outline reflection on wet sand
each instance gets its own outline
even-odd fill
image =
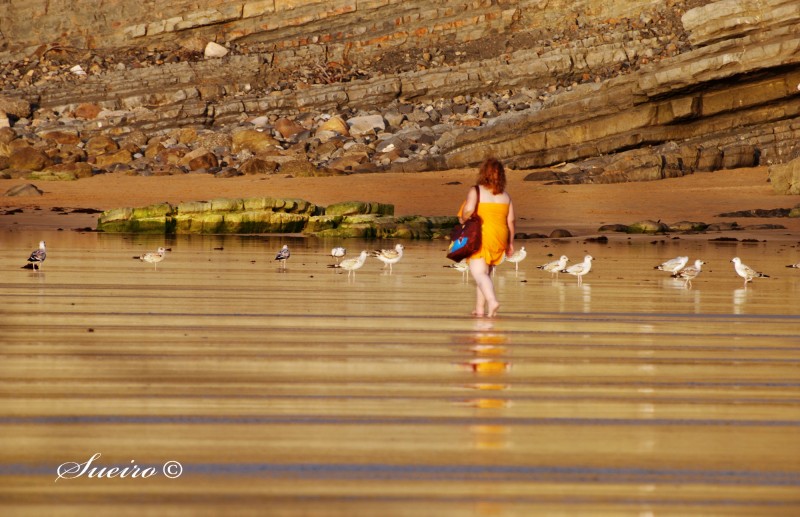
[[[497,319],[470,318],[475,286],[447,268],[442,243],[409,242],[390,276],[372,257],[349,279],[346,271],[327,268],[335,242],[285,238],[196,236],[170,239],[55,233],[45,236],[7,235],[0,256],[0,475],[4,514],[86,513],[233,514],[393,515],[536,514],[794,514],[800,511],[800,359],[800,308],[792,302],[800,289],[800,276],[771,245],[743,246],[677,243],[665,250],[644,244],[525,243],[530,261],[500,266],[494,280],[504,309]],[[678,254],[702,255],[708,264],[689,290],[652,267]],[[535,269],[554,255],[583,256],[589,251],[596,261],[580,287],[571,275],[556,279]],[[772,276],[745,290],[728,263],[733,254],[750,257]],[[41,237],[49,243],[46,272],[18,269]],[[129,258],[160,246],[174,250],[155,270]],[[105,469],[106,477],[68,474],[99,453],[92,466]],[[285,271],[274,263],[275,250],[287,243],[293,252]],[[155,475],[121,478],[120,469],[134,465]],[[395,243],[346,243],[349,250],[388,248]]]

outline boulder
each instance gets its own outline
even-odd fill
[[[781,195],[800,195],[800,158],[797,158],[787,163],[773,165],[769,167],[768,172],[769,180],[775,192]]]
[[[294,159],[281,164],[280,171],[283,174],[290,175],[294,177],[312,177],[329,175],[325,173],[325,171],[320,169],[306,159]]]
[[[0,95],[0,112],[18,119],[27,118],[31,115],[31,107],[30,103],[23,99],[18,97],[14,97],[6,95]]]
[[[179,165],[184,166],[191,171],[204,170],[219,166],[219,162],[216,156],[205,148],[198,148],[186,154],[178,163]]]
[[[274,128],[284,139],[289,140],[293,139],[297,135],[307,130],[304,127],[296,122],[284,117],[282,117],[275,121]]]
[[[117,150],[115,151],[98,155],[93,157],[94,163],[98,168],[107,168],[115,164],[129,164],[133,160],[131,153],[126,150]]]
[[[669,228],[666,224],[659,221],[645,220],[636,222],[628,226],[627,233],[639,234],[643,233],[647,234],[664,233],[669,232]]]
[[[25,176],[27,179],[37,181],[73,181],[78,179],[75,173],[67,171],[62,171],[58,172],[54,171],[35,171]]]
[[[64,130],[54,130],[50,131],[45,131],[38,134],[43,140],[50,140],[59,144],[68,144],[73,145],[79,144],[81,140],[77,130],[68,131]]]
[[[246,150],[254,154],[270,151],[280,146],[279,142],[269,134],[265,132],[249,129],[245,129],[237,132],[232,135],[232,152],[237,153],[243,150]]]
[[[56,176],[63,176],[63,179],[70,179],[73,175],[76,179],[83,178],[87,178],[93,176],[94,172],[92,165],[86,162],[67,162],[58,164],[51,165],[42,170],[40,174],[50,174]]]
[[[92,120],[96,119],[102,110],[100,106],[90,103],[81,103],[74,109],[73,114],[74,117],[79,119]]]
[[[338,116],[334,116],[320,124],[317,130],[318,132],[325,131],[332,132],[342,136],[350,136],[350,133],[348,123]]]
[[[43,151],[28,146],[15,149],[9,154],[9,168],[22,169],[32,171],[39,171],[52,163],[51,159]]]
[[[213,42],[208,42],[205,47],[204,52],[204,57],[208,59],[216,58],[220,58],[226,56],[229,52],[229,50],[223,46],[217,43]]]
[[[270,174],[275,173],[278,168],[278,163],[274,161],[256,157],[252,157],[243,162],[239,167],[239,171],[246,175],[261,174]]]
[[[614,232],[627,233],[628,229],[628,225],[622,224],[607,224],[601,226],[598,230],[599,233]]]
[[[116,141],[109,136],[105,135],[97,135],[86,141],[85,148],[86,152],[90,155],[99,155],[114,152],[118,150],[119,146]]]
[[[700,232],[704,231],[708,228],[708,224],[702,222],[686,221],[680,221],[668,225],[669,231],[674,232]]]
[[[549,238],[568,238],[574,236],[568,230],[564,229],[555,229],[550,233]]]
[[[350,135],[355,136],[361,136],[370,134],[385,130],[386,129],[386,125],[382,115],[365,115],[351,118],[347,120]]]
[[[44,192],[33,184],[29,183],[24,184],[18,185],[7,190],[4,195],[10,197],[18,197],[41,196]]]

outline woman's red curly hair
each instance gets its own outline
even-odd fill
[[[505,191],[506,183],[506,177],[504,167],[500,161],[495,158],[489,157],[480,166],[477,183],[483,186],[496,195]]]

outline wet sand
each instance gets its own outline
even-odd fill
[[[182,236],[171,238],[19,229],[19,223],[3,233],[0,267],[0,497],[4,515],[80,514],[237,515],[796,515],[800,510],[800,370],[798,363],[800,270],[783,267],[798,260],[797,240],[789,231],[763,235],[759,242],[711,242],[707,239],[613,236],[607,245],[576,239],[524,241],[529,254],[517,274],[509,263],[499,267],[495,279],[502,306],[498,319],[470,318],[475,285],[444,265],[444,242],[411,242],[391,275],[373,258],[352,278],[328,267],[333,242],[287,237]],[[588,252],[597,260],[582,286],[566,274],[554,279],[534,267],[564,253],[575,262]],[[690,289],[652,267],[681,253],[709,263]],[[105,479],[79,473],[80,465],[99,452],[93,467],[139,468],[152,476]],[[51,243],[51,254],[40,273],[18,269],[40,237]],[[772,276],[745,287],[728,261],[735,255]],[[173,248],[157,269],[131,257],[161,245]],[[284,242],[294,251],[284,272],[272,258]],[[346,240],[349,255],[387,243]]]

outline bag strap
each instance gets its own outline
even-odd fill
[[[480,190],[478,185],[474,185],[476,191],[477,197],[475,209],[473,212],[473,215],[477,215],[480,201]]]

